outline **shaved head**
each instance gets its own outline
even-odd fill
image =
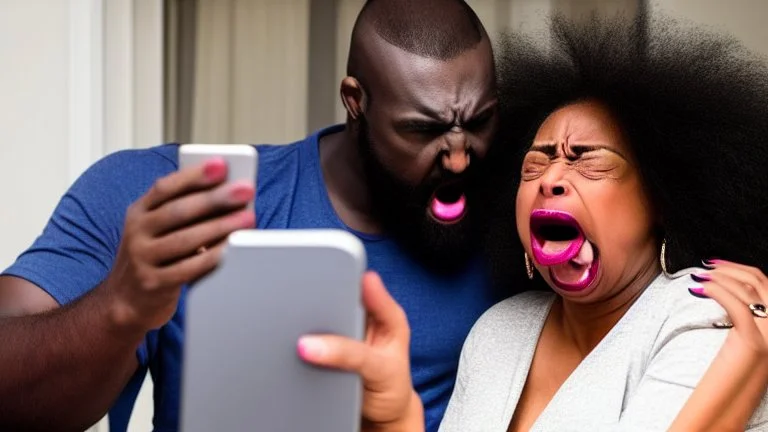
[[[347,70],[347,75],[357,77],[365,75],[361,67],[367,63],[364,59],[368,44],[374,36],[404,51],[421,57],[439,60],[449,60],[476,46],[487,36],[485,30],[476,14],[463,0],[368,0],[358,16],[352,34]]]
[[[494,62],[491,43],[481,23],[470,7],[463,0],[369,0],[359,15],[353,31],[348,62],[348,76],[343,79],[340,93],[347,112],[347,126],[361,164],[369,195],[369,205],[383,230],[394,236],[424,264],[442,272],[460,270],[474,252],[474,227],[482,224],[478,203],[480,171],[496,127],[496,94]]]

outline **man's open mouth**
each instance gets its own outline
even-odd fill
[[[530,219],[531,245],[534,260],[541,265],[549,267],[549,272],[552,280],[559,288],[569,291],[581,291],[589,287],[596,278],[599,265],[599,256],[597,247],[587,240],[577,220],[569,213],[555,210],[537,209],[532,212]]]
[[[454,223],[460,221],[466,213],[466,198],[462,183],[458,182],[454,182],[437,188],[430,200],[430,204],[429,211],[433,218],[442,223]]]

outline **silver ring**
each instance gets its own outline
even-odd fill
[[[753,315],[754,316],[760,318],[768,318],[768,312],[765,305],[758,303],[753,303],[748,305],[749,308]]]
[[[723,329],[729,329],[734,327],[733,323],[727,320],[722,320],[724,321],[717,321],[711,324],[714,328]]]

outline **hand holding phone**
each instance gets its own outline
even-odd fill
[[[241,230],[230,235],[220,266],[194,285],[187,297],[181,407],[181,430],[188,432],[220,430],[236,431],[247,430],[278,432],[308,431],[359,432],[362,389],[359,375],[317,368],[301,361],[296,354],[297,342],[301,335],[330,333],[358,341],[362,340],[365,323],[364,311],[360,302],[360,282],[367,265],[365,249],[360,239],[343,230]]]
[[[242,180],[252,182],[256,187],[256,181],[258,162],[258,154],[254,146],[242,144],[185,144],[180,147],[179,152],[179,169],[181,170],[191,166],[197,165],[214,158],[222,159],[226,162],[228,175],[227,176],[226,182],[230,182]],[[248,208],[254,208],[254,202],[252,201],[248,204]]]
[[[179,154],[181,169],[156,180],[146,193],[128,207],[117,255],[104,285],[105,292],[109,293],[109,310],[114,311],[112,319],[117,325],[144,332],[160,327],[170,320],[176,310],[181,287],[205,275],[218,265],[228,235],[235,231],[255,227],[253,204],[255,193],[256,151],[252,146],[200,146],[181,147]]]

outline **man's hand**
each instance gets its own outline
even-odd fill
[[[128,208],[123,235],[112,270],[105,282],[104,288],[109,297],[112,315],[117,325],[142,331],[158,328],[170,320],[175,312],[182,285],[203,276],[218,264],[227,236],[234,231],[254,227],[255,213],[244,208],[255,195],[253,183],[248,182],[224,183],[227,176],[227,165],[222,159],[212,159],[203,164],[173,173],[156,181],[149,191]]]

